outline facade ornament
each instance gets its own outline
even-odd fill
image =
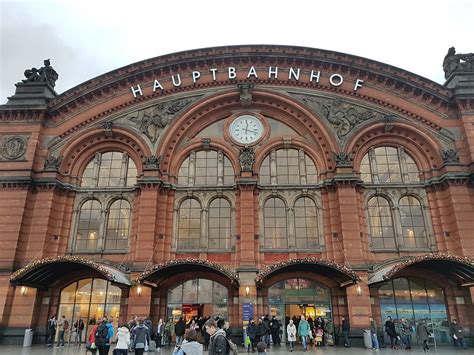
[[[336,161],[336,167],[352,167],[351,157],[352,155],[351,153],[341,152],[337,153],[333,153],[335,161]]]
[[[384,115],[383,119],[384,119],[385,124],[384,128],[384,132],[391,132],[394,126],[394,123],[397,118],[397,116],[395,115]]]
[[[113,133],[112,130],[113,126],[113,122],[111,121],[107,122],[104,122],[103,125],[104,132],[105,136],[109,138],[113,137]]]
[[[163,102],[157,105],[131,113],[126,116],[138,129],[141,133],[148,137],[153,144],[156,143],[162,131],[175,116],[179,112],[193,101],[193,99],[182,99],[167,102]]]
[[[243,147],[245,148],[240,149],[239,160],[241,167],[241,171],[246,172],[252,172],[253,170],[253,166],[256,160],[255,153],[253,149],[254,148],[247,147]]]
[[[316,97],[308,95],[298,95],[298,99],[328,121],[332,126],[338,138],[342,139],[346,136],[359,124],[365,121],[379,119],[383,117],[382,114],[370,109],[360,107],[348,102],[337,99],[328,99]]]
[[[30,69],[25,70],[24,74],[26,78],[22,81],[23,83],[38,82],[43,82],[49,85],[54,88],[56,82],[59,76],[57,72],[51,67],[50,63],[50,59],[46,59],[44,62],[44,66],[39,69],[34,67]]]
[[[5,137],[1,146],[0,154],[4,159],[9,160],[19,160],[23,159],[27,149],[27,139],[23,136],[9,136]]]
[[[45,158],[44,171],[56,171],[58,170],[63,158],[60,156],[56,157],[50,154]]]
[[[241,106],[247,107],[251,105],[253,99],[252,97],[252,93],[254,86],[254,84],[244,83],[246,84],[238,84],[238,86],[240,94],[240,100]]]
[[[462,54],[456,54],[455,47],[450,47],[443,61],[443,68],[445,75],[446,80],[452,73],[457,72],[474,72],[474,53]]]
[[[144,161],[144,170],[153,171],[159,171],[160,167],[160,162],[161,158],[154,155],[150,155],[152,156],[146,158]]]
[[[459,154],[457,150],[455,149],[449,148],[451,149],[445,149],[441,151],[441,155],[444,163],[446,165],[459,164],[460,162],[459,158]]]
[[[201,139],[201,142],[204,150],[209,150],[210,148],[211,139],[209,138],[205,138]]]

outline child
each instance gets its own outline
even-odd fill
[[[258,342],[257,345],[257,355],[267,355],[266,350],[266,343],[264,342]]]

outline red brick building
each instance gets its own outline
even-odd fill
[[[327,331],[338,330],[342,316],[349,316],[354,338],[360,335],[372,315],[380,324],[388,316],[407,319],[413,324],[426,318],[439,342],[449,343],[448,321],[456,317],[469,333],[474,329],[474,260],[474,67],[472,55],[458,55],[451,49],[443,63],[447,81],[443,86],[407,71],[361,57],[317,49],[277,46],[237,46],[194,50],[144,60],[94,78],[59,95],[53,90],[57,75],[47,61],[43,68],[27,70],[15,93],[0,109],[0,330],[2,342],[16,342],[26,328],[33,328],[38,336],[43,335],[48,317],[54,314],[88,321],[108,314],[116,323],[138,315],[151,315],[152,319],[218,315],[228,318],[237,335],[245,317],[272,314],[281,319],[301,314],[328,319]]]

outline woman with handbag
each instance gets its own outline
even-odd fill
[[[128,355],[128,349],[130,345],[130,332],[126,323],[122,325],[122,326],[118,328],[117,333],[118,338],[117,339],[117,344],[115,349],[114,350],[114,355]]]

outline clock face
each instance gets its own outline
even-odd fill
[[[258,141],[263,135],[264,127],[261,121],[257,117],[249,115],[243,115],[236,118],[231,124],[229,128],[229,132],[232,138],[237,142],[245,145],[254,143]]]

